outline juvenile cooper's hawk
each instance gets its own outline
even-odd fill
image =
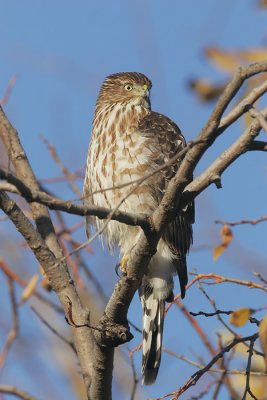
[[[151,82],[144,74],[133,72],[108,75],[102,86],[97,100],[87,162],[87,168],[84,185],[85,204],[106,207],[113,209],[121,202],[119,209],[127,212],[152,214],[160,202],[168,183],[177,171],[181,160],[153,175],[138,185],[134,182],[166,162],[185,147],[185,140],[176,124],[164,115],[151,111],[149,93]],[[184,297],[187,277],[186,255],[192,242],[192,224],[194,220],[194,207],[192,203],[181,211],[167,227],[158,245],[157,252],[150,261],[147,272],[143,279],[139,292],[143,310],[143,339],[142,372],[144,384],[151,384],[155,381],[160,364],[165,302],[173,300],[173,275],[178,272],[182,297]],[[110,221],[104,233],[109,250],[118,244],[122,259],[125,259],[138,240],[140,228],[120,223],[116,221]],[[105,221],[92,217],[87,217],[87,231],[89,235],[90,226],[95,224],[100,230]],[[135,185],[136,189],[128,195]],[[121,187],[125,183],[129,184]]]

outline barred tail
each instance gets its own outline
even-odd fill
[[[142,360],[142,384],[150,385],[154,383],[156,379],[160,365],[161,357],[161,352],[163,329],[164,320],[165,300],[154,298],[153,290],[148,296],[141,296],[141,299],[143,311],[143,328],[142,333],[143,337]]]

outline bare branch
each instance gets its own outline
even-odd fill
[[[134,400],[138,383],[139,381],[137,375],[135,366],[133,356],[130,352],[131,370],[132,368],[133,383],[131,395],[130,400]]]
[[[107,219],[107,218],[121,222],[126,224],[135,226],[139,225],[144,229],[148,229],[149,225],[147,218],[144,214],[121,212],[123,211],[109,209],[102,207],[93,206],[89,207],[77,204],[75,202],[62,200],[52,196],[40,190],[32,190],[25,185],[23,181],[19,179],[13,174],[0,167],[0,178],[7,180],[10,183],[14,185],[17,189],[10,187],[11,191],[21,195],[29,202],[34,202],[46,205],[48,207],[52,210],[59,210],[76,215],[83,216],[89,215],[96,216],[101,219]],[[9,188],[3,186],[4,191]]]
[[[182,199],[182,205],[186,204],[194,198],[211,184],[219,180],[223,172],[241,155],[246,152],[250,150],[251,144],[258,135],[261,129],[261,125],[258,120],[254,120],[251,124],[240,137],[211,164],[207,169],[196,178],[188,185],[186,187]],[[262,112],[265,117],[267,116],[267,107]]]
[[[18,79],[18,75],[13,75],[10,80],[3,96],[1,100],[0,98],[0,106],[5,106],[8,102],[10,95]]]
[[[15,296],[14,285],[13,281],[9,278],[8,279],[9,295],[10,297],[12,313],[12,317],[13,325],[8,334],[6,342],[1,352],[0,357],[0,369],[1,371],[4,365],[9,351],[11,347],[16,339],[18,335],[19,326],[18,321],[18,313],[16,300]]]
[[[61,334],[49,323],[43,317],[34,307],[31,307],[32,311],[34,312],[44,325],[48,327],[48,329],[66,344],[71,347],[74,352],[76,353],[76,350],[74,345],[73,342],[68,339]]]
[[[13,127],[7,118],[0,105],[0,136],[6,148],[9,159],[9,170],[11,165],[13,165],[16,171],[17,177],[22,180],[24,185],[32,190],[39,190],[39,185],[23,148],[20,142],[17,131]],[[39,232],[46,242],[49,247],[57,257],[63,254],[58,244],[54,229],[47,209],[43,204],[33,203],[31,205],[32,212]]]
[[[228,283],[232,283],[244,286],[246,286],[251,289],[259,289],[265,291],[267,291],[267,286],[255,283],[256,282],[249,281],[239,280],[241,279],[230,278],[211,273],[209,274],[199,274],[191,273],[189,274],[195,276],[196,281],[197,280],[201,280],[205,281],[202,283],[211,284],[218,284],[228,282]],[[204,282],[207,280],[211,280],[214,282]]]
[[[246,400],[248,393],[253,399],[257,400],[257,399],[252,392],[250,388],[250,379],[251,365],[251,361],[253,354],[254,351],[253,351],[255,340],[256,342],[257,337],[253,337],[250,341],[250,345],[248,353],[249,353],[246,371],[246,385],[244,394],[242,398],[242,400]]]
[[[171,356],[172,356],[185,362],[198,368],[198,369],[202,369],[205,368],[205,365],[201,364],[198,362],[191,360],[184,356],[176,353],[169,349],[165,347],[164,346],[163,351]],[[219,368],[210,368],[208,372],[220,373],[224,373],[230,375],[246,375],[246,371],[245,370],[231,369],[231,370]],[[257,371],[251,371],[250,374],[252,376],[256,376],[261,377],[266,376],[266,373]]]
[[[232,124],[245,113],[250,110],[252,106],[263,94],[267,92],[267,81],[265,81],[257,87],[253,88],[253,90],[236,106],[224,117],[223,117],[221,121],[218,129],[221,131],[225,130],[228,127]]]
[[[267,142],[255,140],[255,141],[251,143],[248,150],[251,151],[262,151],[266,152],[267,150]]]
[[[19,389],[14,386],[4,385],[0,385],[0,393],[9,394],[17,397],[23,400],[37,400],[37,398],[32,396],[24,391],[23,391]]]
[[[8,278],[15,282],[17,282],[20,286],[25,287],[28,283],[24,280],[9,267],[0,256],[0,268]],[[64,312],[63,311],[62,307],[59,306],[51,301],[47,298],[43,296],[40,292],[35,289],[34,288],[33,294],[37,299],[50,307],[54,310],[60,313]]]
[[[65,178],[69,183],[73,192],[77,194],[79,196],[81,196],[81,193],[75,182],[75,179],[73,175],[69,171],[60,159],[58,155],[55,147],[50,144],[48,140],[44,137],[42,137],[43,141],[47,147],[49,151],[51,156],[55,162],[59,167]]]
[[[232,222],[219,220],[215,220],[215,223],[218,224],[233,226],[245,224],[248,224],[255,225],[261,222],[267,221],[267,216],[262,216],[262,217],[252,220],[243,220]]]
[[[253,334],[253,335],[241,338],[235,338],[230,344],[226,346],[203,368],[194,373],[178,390],[169,394],[157,398],[157,400],[163,399],[172,395],[174,396],[173,399],[177,400],[181,395],[182,394],[191,387],[195,385],[202,376],[208,371],[209,371],[212,366],[227,352],[228,352],[239,343],[244,343],[244,342],[253,340],[254,342],[258,337],[258,333]]]
[[[200,337],[203,343],[208,350],[211,355],[213,356],[217,353],[216,352],[207,336],[201,327],[197,322],[191,315],[191,313],[189,313],[184,304],[178,300],[176,300],[175,304],[176,304],[186,317],[189,321],[197,333]]]

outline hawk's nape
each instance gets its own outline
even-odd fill
[[[141,73],[129,72],[115,74],[107,77],[102,86],[97,101],[88,155],[84,189],[85,204],[105,207],[113,209],[120,204],[119,209],[126,212],[152,214],[160,203],[169,182],[178,170],[181,160],[153,174],[154,171],[171,159],[185,147],[185,140],[176,124],[164,115],[151,111],[149,98],[150,80]],[[173,274],[177,273],[179,278],[183,298],[187,281],[186,255],[192,242],[192,224],[194,220],[194,206],[191,204],[178,212],[176,217],[166,228],[158,244],[157,252],[151,259],[139,290],[143,311],[143,345],[142,372],[144,384],[151,384],[155,381],[160,365],[165,303],[173,300]],[[104,232],[104,236],[110,249],[119,245],[121,258],[125,260],[138,240],[141,228],[110,221]],[[98,230],[103,227],[104,221],[91,217],[87,219],[87,230],[94,224]],[[148,174],[148,178],[136,185],[134,182]]]

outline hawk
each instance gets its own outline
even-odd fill
[[[152,83],[143,73],[131,72],[112,74],[106,78],[100,90],[97,100],[87,161],[87,166],[84,184],[84,199],[86,206],[93,205],[113,209],[117,207],[124,212],[152,214],[160,203],[169,182],[176,172],[181,162],[179,159],[172,165],[153,174],[138,184],[138,180],[166,163],[186,146],[185,140],[176,124],[164,115],[151,111],[149,93]],[[160,364],[165,302],[173,301],[173,275],[177,273],[179,278],[182,298],[185,294],[185,287],[188,281],[187,274],[186,255],[192,242],[192,224],[194,220],[194,207],[192,203],[179,212],[174,219],[166,228],[158,244],[157,253],[152,257],[139,289],[143,312],[143,321],[142,380],[143,384],[152,384],[156,379]],[[120,248],[121,265],[125,263],[130,252],[138,240],[141,228],[120,223],[116,221],[110,221],[103,233],[110,251],[116,246]],[[92,217],[87,217],[87,234],[90,235],[90,228],[95,225],[98,230],[102,229],[105,221]]]

